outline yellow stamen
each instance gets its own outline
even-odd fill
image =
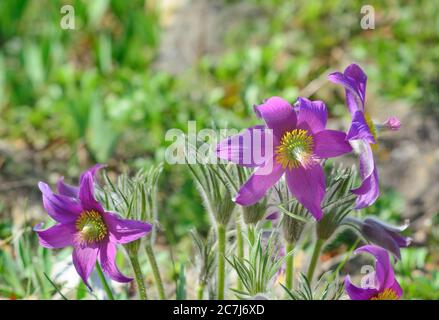
[[[378,140],[377,131],[375,126],[370,116],[366,111],[364,114],[366,122],[369,128],[371,133],[373,136],[375,140],[375,142],[373,145],[372,143],[370,144],[372,148],[373,151],[377,151],[378,149]]]
[[[87,211],[82,212],[80,216],[76,222],[76,228],[79,233],[80,241],[83,241],[89,244],[98,242],[104,239],[108,232],[105,224],[102,218],[101,214],[93,210]]]
[[[395,291],[391,289],[385,289],[384,291],[379,293],[370,299],[371,300],[398,300],[398,297]]]
[[[298,129],[294,129],[294,130],[286,132],[283,136],[280,141],[280,145],[276,149],[276,161],[281,164],[284,169],[288,167],[290,169],[296,168],[300,166],[305,166],[309,164],[312,160],[313,150],[313,139],[312,135],[308,134],[308,130]]]

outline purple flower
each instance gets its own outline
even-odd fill
[[[400,233],[407,229],[409,225],[407,221],[403,226],[393,226],[373,217],[368,217],[362,220],[353,217],[349,217],[345,220],[350,221],[359,226],[361,234],[369,241],[391,252],[397,259],[401,259],[400,248],[407,247],[411,244],[412,239],[409,237],[403,237]]]
[[[325,194],[325,177],[320,160],[338,156],[349,152],[353,149],[346,140],[346,134],[339,131],[325,129],[327,120],[327,110],[325,104],[320,101],[313,101],[303,98],[298,99],[298,112],[284,99],[277,97],[272,97],[259,106],[254,106],[257,116],[265,120],[266,126],[257,126],[246,129],[243,133],[228,138],[220,142],[217,147],[217,156],[240,165],[256,168],[254,172],[237,193],[234,199],[240,205],[247,206],[257,203],[276,182],[285,174],[288,187],[290,191],[304,207],[308,209],[318,221],[323,215],[321,204]]]
[[[354,253],[362,252],[366,252],[374,256],[376,261],[375,267],[375,271],[372,285],[370,285],[366,288],[361,288],[351,284],[349,275],[345,277],[345,288],[347,293],[352,300],[396,300],[401,298],[403,292],[395,277],[388,252],[384,249],[373,245],[367,245],[357,249]]]
[[[123,219],[115,213],[106,212],[99,202],[95,201],[94,192],[93,174],[102,166],[96,166],[86,171],[81,177],[79,188],[66,185],[61,181],[58,185],[59,194],[54,193],[46,183],[40,182],[39,187],[43,195],[43,205],[47,212],[57,223],[48,229],[42,231],[37,225],[35,229],[38,235],[40,246],[53,249],[73,246],[73,263],[78,273],[84,282],[89,288],[88,279],[94,268],[96,261],[98,260],[104,272],[112,279],[119,282],[128,282],[133,279],[122,275],[115,263],[117,244],[125,244],[137,240],[152,230],[151,224],[133,220]]]
[[[356,189],[351,191],[358,196],[356,204],[356,209],[360,209],[369,206],[375,202],[379,195],[379,182],[377,169],[374,162],[372,148],[377,142],[376,128],[365,110],[365,101],[367,76],[357,64],[352,64],[347,67],[343,73],[337,72],[333,73],[328,76],[329,80],[333,82],[344,86],[346,93],[346,99],[347,105],[352,117],[352,121],[351,126],[347,135],[347,139],[351,141],[356,140],[360,143],[360,175],[362,179],[362,184]],[[393,117],[383,125],[392,130],[397,130],[400,125],[399,120]]]

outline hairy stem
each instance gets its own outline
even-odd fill
[[[252,224],[248,224],[247,227],[247,233],[250,244],[253,245],[255,242],[255,233],[254,226]]]
[[[163,284],[160,273],[154,253],[151,244],[147,243],[145,246],[145,249],[151,266],[158,294],[159,299],[161,300],[165,300],[166,298],[164,290]]]
[[[142,300],[147,300],[146,288],[138,259],[136,255],[129,255],[129,257],[134,273],[138,291],[139,297]]]
[[[96,269],[101,282],[104,290],[109,300],[114,300],[114,297],[112,292],[105,277],[101,268],[101,267],[97,261],[96,263]]]
[[[314,273],[316,268],[317,263],[321,252],[321,250],[324,244],[325,240],[321,239],[317,239],[316,243],[315,244],[314,249],[311,260],[308,270],[307,275],[307,277],[310,283],[312,282]]]
[[[294,263],[294,255],[292,254],[287,257],[286,264],[286,271],[285,269],[286,277],[286,281],[285,285],[287,289],[292,290],[293,288],[293,283]],[[293,244],[289,242],[288,242],[286,246],[286,252],[287,254],[291,251],[293,250]]]
[[[238,216],[236,224],[237,230],[236,229],[237,235],[237,254],[238,258],[242,261],[244,258],[244,248],[242,231],[240,217]],[[237,283],[237,289],[241,291],[242,291],[243,285],[241,279],[238,278]]]
[[[204,284],[200,282],[198,285],[197,292],[197,300],[203,300],[203,296],[204,292],[205,284]]]
[[[218,249],[218,253],[217,258],[218,262],[217,279],[217,300],[224,300],[225,277],[225,259],[226,237],[226,227],[221,224],[217,224]]]

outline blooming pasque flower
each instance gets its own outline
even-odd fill
[[[406,230],[409,225],[408,220],[403,226],[394,226],[386,223],[374,217],[368,217],[363,220],[358,219],[354,217],[345,218],[346,222],[351,222],[359,227],[361,234],[368,240],[374,244],[379,246],[391,252],[396,258],[401,259],[401,255],[400,248],[410,246],[412,239],[409,237],[405,237],[400,234],[402,231]]]
[[[346,138],[351,141],[357,140],[360,144],[360,175],[362,179],[361,185],[356,189],[351,191],[358,196],[356,204],[356,209],[360,209],[369,206],[375,202],[379,195],[379,181],[377,169],[374,162],[372,148],[377,142],[377,129],[365,109],[365,103],[367,76],[357,64],[352,64],[347,67],[343,73],[336,72],[329,75],[328,79],[334,83],[343,85],[346,92],[346,99],[347,105],[352,117],[352,122]],[[391,130],[398,130],[400,126],[399,120],[394,117],[390,117],[381,127]]]
[[[298,112],[284,99],[277,97],[272,97],[254,108],[257,116],[265,120],[266,126],[257,126],[249,128],[243,133],[228,138],[220,142],[217,147],[217,156],[247,167],[256,167],[255,171],[240,189],[234,199],[237,204],[248,206],[257,203],[273,185],[285,174],[288,187],[291,193],[297,198],[299,202],[311,212],[316,219],[321,219],[323,214],[321,204],[325,194],[325,177],[320,160],[338,156],[349,152],[353,149],[346,140],[346,134],[339,131],[325,129],[327,120],[327,110],[325,104],[321,101],[311,101],[305,98],[298,98]],[[258,137],[262,137],[261,143],[257,143]],[[256,156],[256,151],[262,151]]]
[[[47,212],[57,223],[48,229],[42,231],[38,225],[35,229],[38,235],[40,246],[53,249],[73,246],[73,263],[78,273],[84,282],[89,288],[88,279],[94,268],[97,259],[105,273],[112,279],[119,282],[128,282],[133,279],[122,275],[115,263],[116,251],[116,245],[129,243],[140,238],[152,230],[151,224],[133,220],[123,219],[115,213],[105,211],[99,202],[95,201],[94,192],[93,174],[102,166],[96,166],[86,171],[81,177],[78,190],[71,186],[67,189],[63,189],[65,184],[58,184],[60,194],[53,193],[47,183],[39,182],[39,188],[43,195],[43,205]]]
[[[402,295],[402,290],[399,284],[395,278],[389,255],[385,249],[372,245],[367,245],[357,249],[354,253],[366,252],[374,256],[376,261],[374,277],[372,285],[368,284],[369,288],[361,288],[356,286],[351,283],[349,275],[345,277],[345,288],[347,293],[352,300],[398,300]]]

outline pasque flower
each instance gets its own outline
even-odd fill
[[[234,198],[235,202],[245,207],[257,203],[276,182],[285,174],[288,187],[291,193],[297,198],[299,202],[311,212],[316,219],[321,219],[323,214],[321,204],[325,194],[325,177],[320,160],[337,156],[347,153],[352,150],[344,132],[325,129],[327,120],[327,110],[325,104],[320,101],[311,101],[305,98],[299,98],[297,103],[298,111],[282,98],[272,97],[262,104],[255,107],[256,115],[266,121],[264,126],[257,126],[249,128],[241,134],[227,138],[219,143],[217,147],[217,156],[244,166],[256,168],[252,175],[242,186]],[[262,137],[259,144],[257,143],[258,137]]]
[[[344,86],[346,94],[346,103],[352,117],[352,122],[346,138],[351,141],[357,140],[360,144],[360,175],[362,179],[361,186],[351,191],[358,196],[356,204],[356,209],[360,209],[369,206],[375,202],[379,195],[379,181],[377,169],[374,162],[373,153],[373,148],[377,143],[377,127],[374,125],[365,109],[366,90],[367,76],[357,64],[352,64],[347,67],[343,73],[339,72],[332,73],[328,77],[330,81]],[[392,117],[379,127],[394,131],[399,129],[400,123],[397,118]]]
[[[374,217],[368,217],[363,220],[353,217],[345,218],[346,222],[354,224],[358,226],[361,233],[368,241],[385,249],[392,253],[396,258],[401,259],[401,255],[400,248],[408,247],[411,243],[412,239],[409,237],[403,237],[400,233],[407,229],[409,225],[408,221],[404,224],[400,226],[391,225],[380,220]]]
[[[152,230],[151,224],[133,220],[123,219],[115,213],[105,211],[101,204],[94,198],[94,184],[93,177],[95,173],[101,166],[95,166],[82,174],[78,188],[66,185],[61,181],[58,185],[59,194],[54,193],[46,183],[40,181],[39,188],[43,195],[43,205],[47,212],[57,223],[46,230],[41,230],[38,225],[35,230],[38,234],[40,245],[47,248],[55,249],[69,246],[73,246],[73,263],[78,273],[84,282],[89,288],[88,279],[98,260],[104,272],[112,279],[119,282],[129,282],[133,278],[126,277],[120,272],[115,263],[116,253],[116,245],[129,243],[140,238]]]
[[[357,249],[354,253],[365,252],[374,256],[376,261],[374,278],[371,285],[370,283],[367,288],[358,287],[352,284],[349,276],[345,276],[345,288],[347,293],[352,300],[396,300],[401,298],[403,292],[395,277],[388,252],[383,248],[372,245],[367,245]]]

